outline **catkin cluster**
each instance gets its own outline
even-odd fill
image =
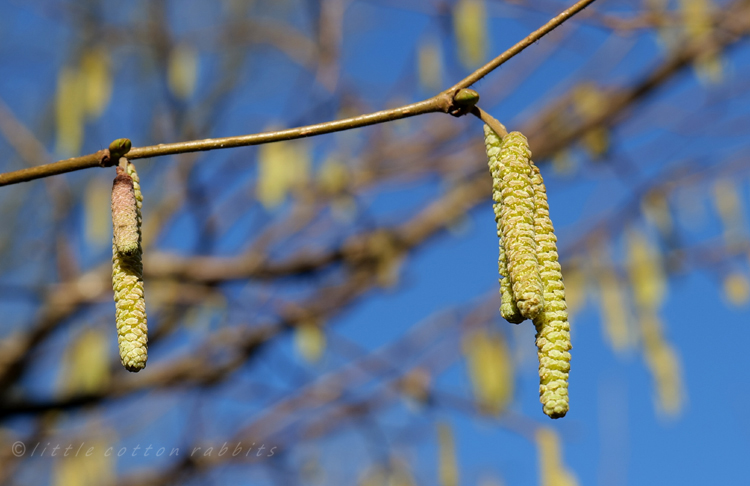
[[[539,273],[534,235],[534,192],[530,178],[529,162],[530,152],[525,137],[517,132],[510,133],[501,141],[498,135],[489,127],[485,125],[485,138],[490,168],[493,178],[493,196],[495,217],[504,252],[507,271],[504,275],[509,282],[516,305],[522,317],[513,316],[515,321],[519,322],[524,319],[532,319],[538,315],[543,305],[542,285]],[[512,303],[503,303],[510,308]]]
[[[519,323],[527,318],[533,320],[536,330],[536,342],[539,357],[540,397],[545,414],[553,418],[563,417],[568,412],[568,379],[571,343],[561,268],[559,263],[553,226],[550,219],[546,191],[540,172],[530,159],[531,155],[526,138],[520,132],[511,132],[502,139],[486,124],[484,130],[490,170],[493,180],[493,205],[500,244],[499,265],[502,302],[501,313],[508,322]]]
[[[117,166],[117,175],[114,181],[112,194],[113,242],[113,283],[119,350],[123,366],[129,371],[136,372],[145,367],[147,359],[147,322],[144,297],[142,271],[141,227],[142,219],[141,215],[142,199],[138,175],[133,164],[127,162],[126,168]]]
[[[540,397],[546,414],[553,418],[563,417],[568,412],[568,377],[570,366],[570,357],[571,342],[564,285],[556,245],[557,240],[549,214],[546,191],[539,168],[530,163],[535,194],[535,237],[539,270],[544,290],[544,308],[533,321],[536,329],[536,342],[538,349],[540,381]]]

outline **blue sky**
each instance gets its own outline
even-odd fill
[[[588,282],[586,304],[572,316],[571,410],[564,419],[552,421],[542,414],[539,402],[533,327],[527,322],[515,328],[498,317],[493,325],[510,341],[516,359],[515,395],[508,418],[471,417],[445,406],[415,411],[398,399],[367,422],[295,448],[291,459],[301,461],[314,456],[332,476],[350,484],[368,465],[393,455],[411,466],[418,484],[436,484],[437,458],[435,419],[452,424],[457,444],[462,484],[477,484],[484,477],[501,478],[504,485],[539,485],[536,445],[515,430],[530,425],[552,427],[561,437],[564,462],[583,485],[746,484],[743,462],[750,452],[750,420],[744,409],[749,400],[742,339],[747,329],[748,307],[728,304],[721,283],[728,270],[748,275],[747,256],[728,256],[713,265],[687,259],[683,270],[670,274],[666,299],[658,310],[666,339],[679,355],[686,394],[681,415],[665,417],[655,404],[655,384],[639,347],[620,355],[612,350],[605,337],[593,280]],[[560,173],[547,161],[540,161],[561,246],[589,263],[589,252],[572,244],[601,220],[617,228],[610,237],[615,262],[624,262],[625,245],[619,217],[638,192],[682,167],[706,168],[705,174],[688,183],[689,197],[706,215],[696,229],[676,222],[682,243],[689,247],[720,243],[723,229],[710,192],[716,176],[731,177],[746,208],[750,179],[745,161],[750,50],[743,40],[724,56],[722,84],[703,84],[692,69],[685,69],[635,108],[610,133],[612,149],[602,161],[592,160],[579,146],[571,152],[573,172]],[[330,321],[329,341],[344,340],[370,351],[386,346],[446,309],[469,313],[497,290],[497,242],[490,200],[468,213],[457,231],[441,233],[407,258],[397,288],[376,291]],[[527,65],[522,54],[477,84],[483,107],[512,129],[535,119],[553,100],[585,80],[610,88],[629,84],[651,71],[667,54],[651,30],[617,35],[590,22],[543,39],[529,48],[528,62],[548,48],[537,69]],[[417,44],[428,35],[441,37],[444,87],[469,73],[458,61],[448,17],[434,14],[431,2],[352,1],[345,12],[339,88],[361,94],[360,107],[372,111],[434,95],[417,85],[415,65]],[[196,416],[203,418],[202,436],[217,438],[246,423],[284,394],[340,368],[347,360],[331,350],[316,367],[299,359],[289,335],[271,345],[207,398],[178,391],[136,396],[102,411],[104,419],[121,420],[141,399],[154,405],[151,425],[122,434],[118,443],[130,446],[147,442],[182,444],[181,430]],[[69,25],[73,3],[37,1],[0,4],[0,98],[54,155],[52,107],[57,73],[87,40]],[[263,131],[271,126],[315,123],[338,117],[342,100],[308,78],[310,74],[272,47],[253,50],[238,73],[238,87],[205,136],[225,136]],[[192,210],[181,211],[160,230],[157,246],[167,252],[230,255],[241,250],[259,229],[288,215],[289,205],[270,212],[259,207],[245,191],[256,177],[256,147],[203,154],[186,182],[191,194],[202,194],[212,215],[224,200],[242,214],[211,242],[203,241]],[[88,123],[81,153],[95,152],[117,137],[128,136],[136,146],[179,140],[180,127],[150,116],[151,108],[173,106],[157,65],[143,59],[146,47],[126,42],[115,49],[114,98],[101,118]],[[52,249],[42,241],[51,217],[49,187],[40,181],[0,191],[0,206],[11,208],[13,199],[38,201],[2,215],[18,229],[3,266],[0,284],[16,291],[45,286]],[[261,281],[224,286],[229,305],[222,315],[209,308],[151,351],[157,363],[191,347],[222,326],[263,321],[270,307],[253,307],[269,291],[288,298],[310,289],[304,279],[267,287]],[[209,90],[217,59],[222,10],[212,2],[169,3],[170,30],[174,38],[196,44],[201,52],[195,102]],[[441,195],[442,181],[431,175],[414,183],[386,184],[369,189],[358,199],[361,212],[350,230],[396,221]],[[493,57],[522,38],[570,2],[540,2],[538,11],[489,1],[487,54]],[[103,323],[112,303],[100,302],[69,320],[39,352],[38,362],[23,383],[29,393],[47,397],[57,376],[44,371],[56,366],[65,345],[82,328]],[[84,205],[77,196],[70,216],[61,223],[70,235],[78,263],[84,271],[109,260],[109,247],[86,244]],[[157,200],[174,190],[180,156],[138,162],[145,194]],[[347,144],[358,158],[376,127],[319,137],[309,143],[316,168],[332,152]],[[12,317],[0,323],[0,336],[7,337],[32,317],[38,301],[10,296],[0,300],[0,312]],[[286,18],[302,32],[311,33],[302,6],[289,2],[258,2],[254,13],[266,19]],[[459,360],[434,379],[441,392],[472,397],[464,363]],[[271,484],[264,471],[225,467],[205,479],[236,484]],[[103,18],[115,25],[131,27],[139,20],[137,8],[103,1]],[[58,176],[78,196],[93,179],[108,185],[111,174],[93,170]],[[629,221],[665,249],[657,231],[633,205]],[[451,120],[481,147],[481,123],[472,117]],[[599,2],[595,8],[610,15],[632,16],[631,2]],[[399,127],[409,137],[444,114],[413,118]],[[276,392],[247,401],[239,388],[266,383]],[[116,461],[120,473],[158,464],[158,459]],[[81,411],[65,423],[72,437],[89,418]],[[21,435],[29,432],[29,421],[21,418],[1,426]],[[14,154],[0,160],[0,171],[23,167]],[[352,397],[368,396],[376,386],[351,389]],[[326,239],[287,242],[289,249]],[[673,216],[680,213],[677,197],[669,197]],[[15,154],[5,139],[1,140],[2,153]],[[521,82],[512,83],[515,72],[525,73]],[[513,86],[512,96],[503,91],[506,82]],[[34,248],[47,257],[34,261]],[[236,209],[236,199],[249,207]],[[455,331],[444,339],[460,339]]]

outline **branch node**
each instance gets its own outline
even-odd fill
[[[111,155],[109,149],[104,149],[96,152],[94,155],[100,167],[104,168],[111,167],[115,165],[115,159]]]
[[[453,95],[451,107],[449,113],[456,117],[462,116],[468,114],[477,103],[479,100],[479,95],[476,91],[465,88],[459,90]]]
[[[436,101],[437,99],[437,104],[440,110],[445,113],[450,113],[452,109],[454,104],[453,100],[453,96],[450,91],[445,91],[435,96]]]

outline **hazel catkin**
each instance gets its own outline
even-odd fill
[[[501,314],[507,321],[517,323],[528,317],[533,320],[536,330],[536,343],[538,350],[540,385],[540,399],[545,414],[553,418],[563,417],[569,409],[568,384],[571,342],[564,288],[553,226],[550,218],[546,190],[540,171],[532,161],[527,139],[518,132],[510,132],[502,139],[486,124],[484,130],[488,161],[493,180],[493,207],[500,241],[499,272],[507,277],[500,281],[502,298]]]
[[[513,292],[509,275],[503,238],[502,217],[502,172],[498,158],[500,151],[501,141],[499,136],[489,127],[485,125],[485,140],[489,167],[493,181],[493,206],[499,242],[499,248],[498,269],[500,277],[501,309],[501,316],[509,322],[517,324],[525,320],[518,308]]]
[[[544,413],[553,418],[563,417],[569,409],[568,392],[568,378],[570,366],[570,357],[571,341],[564,287],[558,255],[554,230],[550,217],[546,191],[540,171],[531,161],[530,164],[532,175],[531,180],[534,190],[535,208],[534,221],[538,263],[544,291],[544,308],[533,320],[536,330],[536,343],[538,350],[540,385],[540,398]]]
[[[139,246],[139,226],[137,212],[137,203],[134,188],[133,180],[124,169],[116,166],[117,174],[113,182],[111,202],[114,244],[120,253],[131,254],[135,252]]]
[[[493,190],[493,198],[499,206],[500,229],[501,229],[510,282],[517,307],[524,318],[532,319],[538,315],[543,306],[542,284],[536,254],[536,242],[534,236],[534,192],[531,184],[529,160],[531,155],[526,137],[518,132],[511,132],[502,139],[489,127],[485,125],[485,141],[494,181]],[[496,219],[499,214],[496,207]]]
[[[127,204],[132,206],[126,207],[115,207],[114,187],[113,190],[113,225],[115,233],[113,239],[113,286],[116,309],[116,321],[120,356],[123,366],[129,371],[136,372],[145,367],[147,359],[147,328],[142,271],[141,227],[142,219],[141,214],[142,196],[138,177],[134,165],[128,162],[125,169],[118,167],[118,173],[113,186],[119,186],[124,195],[132,185],[133,198],[124,196],[117,199],[117,204]],[[117,244],[117,232],[114,214],[123,214],[133,212],[135,213],[135,235],[130,234],[126,238],[134,239],[136,243],[134,250],[129,252],[120,251]],[[131,182],[127,182],[128,177]]]
[[[500,239],[499,250],[499,257],[498,261],[499,273],[503,278],[500,279],[501,293],[501,316],[507,321],[514,324],[518,324],[525,320],[520,311],[513,295],[512,288],[508,274],[506,257],[502,239]]]

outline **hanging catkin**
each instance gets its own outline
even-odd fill
[[[489,127],[485,125],[485,140],[494,182],[493,189],[494,197],[499,196],[499,218],[510,282],[515,300],[521,315],[525,318],[532,319],[538,315],[543,305],[542,285],[537,260],[534,233],[534,192],[531,184],[529,160],[531,155],[526,137],[518,132],[512,132],[505,136],[501,142],[499,136]]]
[[[507,321],[511,323],[517,324],[523,321],[524,317],[522,316],[514,297],[508,273],[506,257],[502,239],[500,239],[498,265],[500,275],[504,277],[500,279],[501,293],[501,316]]]
[[[489,167],[493,180],[493,207],[497,229],[497,234],[499,241],[499,249],[498,268],[500,277],[501,306],[500,310],[503,318],[512,323],[521,323],[524,319],[519,310],[512,290],[503,239],[502,218],[502,171],[498,157],[500,153],[501,141],[499,136],[489,127],[485,125],[485,140]]]
[[[563,417],[569,409],[568,394],[568,378],[570,366],[570,355],[571,343],[564,287],[556,244],[557,240],[550,217],[546,191],[540,171],[531,161],[530,163],[532,174],[531,180],[534,189],[535,209],[534,221],[538,263],[544,290],[544,308],[533,320],[536,330],[536,344],[538,348],[540,387],[540,400],[543,406],[544,413],[553,418]]]
[[[117,175],[113,181],[111,208],[112,206],[113,240],[118,252],[131,255],[139,249],[139,235],[140,227],[138,223],[137,204],[134,187],[133,180],[122,167],[117,167]]]
[[[113,184],[112,209],[114,233],[113,242],[113,283],[119,350],[123,366],[129,371],[136,372],[145,367],[147,359],[147,322],[144,297],[142,271],[141,227],[142,219],[141,214],[142,198],[139,181],[134,165],[127,161],[126,168],[117,167],[117,175]],[[121,222],[123,226],[119,229],[121,233],[118,238],[118,226]],[[136,248],[131,248],[134,239]],[[132,187],[132,198],[128,195]],[[134,222],[131,215],[135,215]]]

